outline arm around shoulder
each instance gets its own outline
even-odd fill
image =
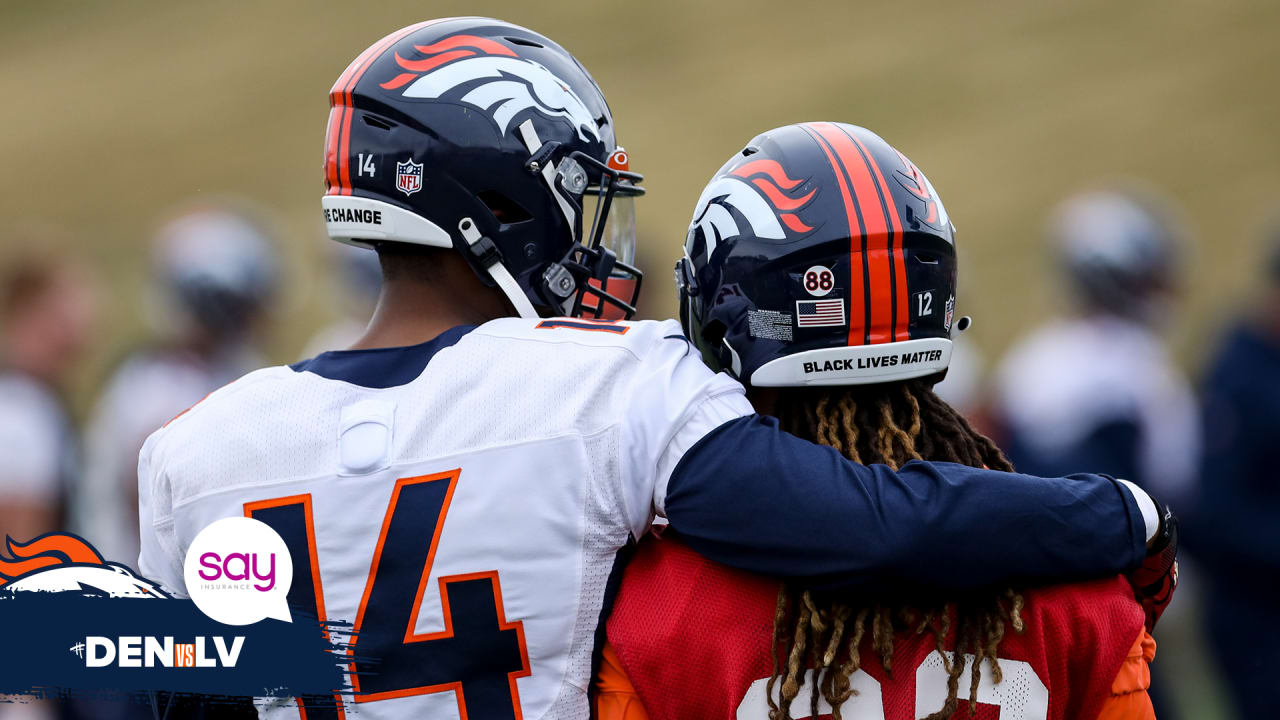
[[[726,422],[685,453],[671,476],[665,500],[667,516],[691,547],[709,558],[750,571],[807,580],[824,585],[857,584],[886,579],[953,587],[975,587],[1021,579],[1106,576],[1136,567],[1144,556],[1146,533],[1142,514],[1132,494],[1110,478],[1092,475],[1045,479],[953,464],[912,461],[897,471],[883,465],[864,466],[849,460],[834,449],[805,441],[779,430],[776,419],[754,415]]]

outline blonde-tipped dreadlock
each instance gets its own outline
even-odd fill
[[[890,606],[857,598],[844,597],[818,602],[810,593],[785,586],[780,589],[774,623],[773,674],[767,686],[771,720],[791,720],[790,708],[810,667],[821,680],[815,683],[810,703],[815,717],[820,696],[833,706],[833,720],[842,720],[841,704],[854,694],[849,680],[862,664],[860,645],[870,635],[870,647],[887,673],[891,669],[896,635],[931,633],[948,675],[945,706],[928,716],[928,720],[948,719],[958,708],[958,685],[965,663],[948,661],[943,645],[954,627],[956,658],[972,652],[969,714],[976,714],[981,663],[987,659],[996,683],[1002,676],[996,653],[1008,625],[1021,634],[1023,597],[1012,590],[950,603],[944,600]],[[889,384],[789,390],[779,394],[777,415],[783,429],[814,442],[833,447],[858,463],[881,463],[897,468],[913,459],[944,461],[1008,471],[1012,465],[989,439],[974,430],[963,417],[931,391],[931,384],[922,379]],[[780,683],[780,703],[775,702],[773,690]]]

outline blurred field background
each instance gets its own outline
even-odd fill
[[[0,8],[0,138],[3,257],[12,255],[16,229],[33,226],[101,268],[110,289],[98,358],[84,369],[74,403],[81,409],[107,363],[144,333],[140,312],[148,265],[147,244],[160,212],[199,195],[243,194],[275,214],[285,235],[287,281],[268,347],[274,361],[292,361],[311,332],[329,320],[344,297],[324,271],[320,160],[329,87],[351,58],[388,31],[433,15],[490,14],[546,32],[580,57],[607,92],[624,142],[651,190],[639,208],[644,266],[651,280],[642,310],[647,317],[668,316],[675,310],[669,274],[695,198],[713,170],[757,131],[789,122],[829,118],[869,126],[912,157],[937,186],[957,224],[962,256],[960,310],[976,317],[972,334],[986,359],[994,359],[1018,334],[1053,310],[1058,297],[1041,233],[1045,213],[1065,194],[1101,178],[1134,177],[1164,191],[1186,211],[1195,245],[1186,299],[1173,332],[1180,359],[1195,368],[1207,335],[1257,276],[1259,226],[1280,207],[1280,4],[1272,2],[1003,2],[967,3],[610,3],[396,2],[378,3],[4,3]]]
[[[934,181],[959,229],[962,280],[959,310],[976,318],[972,335],[989,364],[1020,334],[1058,308],[1059,294],[1042,234],[1045,214],[1065,194],[1106,178],[1137,178],[1165,192],[1185,213],[1193,243],[1184,301],[1170,332],[1180,362],[1193,373],[1225,316],[1247,296],[1260,274],[1260,228],[1280,207],[1280,4],[1269,0],[1130,2],[840,3],[546,2],[320,3],[298,2],[100,3],[6,2],[0,5],[0,158],[2,264],[25,236],[79,254],[100,270],[107,288],[98,348],[78,376],[72,404],[83,413],[112,359],[143,340],[150,237],[161,212],[200,196],[243,195],[275,215],[285,243],[286,283],[267,344],[271,361],[295,361],[306,338],[336,315],[345,295],[327,269],[319,201],[327,90],[352,57],[392,29],[433,16],[480,14],[500,17],[547,33],[577,55],[605,89],[634,169],[645,172],[649,194],[639,206],[643,267],[650,276],[641,314],[654,318],[675,312],[670,273],[695,198],[712,172],[757,131],[794,121],[830,119],[868,126],[909,155]],[[1188,717],[1212,717],[1215,703],[1194,675],[1178,693],[1194,698]]]

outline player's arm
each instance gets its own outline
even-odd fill
[[[754,415],[740,385],[724,374],[712,374],[678,333],[656,344],[640,368],[623,430],[624,474],[642,468],[644,477],[623,477],[633,532],[638,536],[647,527],[650,504],[665,515],[691,546],[706,557],[749,571],[832,584],[868,582],[888,577],[949,586],[981,586],[1016,579],[1112,575],[1137,566],[1143,561],[1146,539],[1156,533],[1155,507],[1143,492],[1102,476],[1084,475],[1049,480],[946,463],[913,462],[896,471],[882,465],[865,466],[852,462],[832,448],[807,442],[779,430],[775,419]],[[1149,508],[1153,527],[1148,529],[1138,498]]]
[[[727,422],[707,435],[685,453],[670,477],[665,496],[665,514],[691,547],[709,558],[755,572],[842,585],[887,578],[954,587],[987,585],[1017,579],[1082,577],[1114,574],[1137,567],[1144,559],[1148,528],[1136,496],[1150,502],[1141,491],[1096,474],[1047,479],[947,463],[911,462],[896,471],[884,465],[863,466],[849,460],[832,448],[813,444],[779,430],[776,419],[754,415]]]

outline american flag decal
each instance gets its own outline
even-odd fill
[[[798,327],[818,327],[841,326],[846,325],[844,299],[828,299],[826,300],[806,300],[796,301],[796,323]]]

